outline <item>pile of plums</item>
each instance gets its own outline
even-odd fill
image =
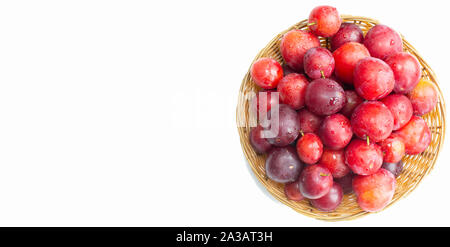
[[[431,134],[428,125],[420,116],[434,110],[438,100],[438,94],[432,82],[421,78],[421,66],[416,58],[403,50],[402,39],[398,33],[386,25],[375,25],[364,35],[359,27],[352,23],[343,23],[335,7],[320,6],[313,9],[309,17],[308,29],[291,30],[282,37],[279,48],[284,60],[283,66],[274,59],[267,57],[256,60],[250,70],[252,79],[261,89],[256,98],[258,112],[267,112],[264,116],[266,123],[262,125],[261,114],[257,126],[250,130],[250,143],[258,154],[268,153],[264,169],[268,178],[284,185],[286,197],[297,202],[306,198],[318,210],[329,212],[335,210],[341,202],[344,194],[354,192],[359,205],[364,211],[373,212],[383,209],[392,200],[396,186],[396,178],[403,170],[402,158],[405,154],[416,155],[424,151],[431,142]],[[318,36],[328,38],[331,50],[321,46]],[[278,122],[271,122],[276,108]]]

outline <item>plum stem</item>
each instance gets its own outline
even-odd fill
[[[370,141],[369,136],[366,136],[367,145],[370,145]]]
[[[310,23],[307,23],[307,27],[309,27],[317,24],[314,22]]]
[[[321,76],[324,80],[326,78],[324,74],[323,70],[320,70]]]
[[[304,132],[301,130],[300,129],[300,133],[302,137],[304,136]]]

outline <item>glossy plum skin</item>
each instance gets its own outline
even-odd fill
[[[331,37],[330,42],[331,46],[331,50],[334,51],[341,46],[346,43],[350,42],[363,43],[364,39],[364,36],[362,31],[358,25],[351,23],[342,23],[340,28],[336,34]]]
[[[393,177],[397,177],[402,173],[403,169],[403,163],[404,162],[400,161],[396,163],[383,163],[382,167],[390,172],[395,176]]]
[[[306,90],[305,103],[309,110],[313,113],[322,116],[326,115],[330,115],[340,111],[344,107],[346,100],[344,91],[340,85],[336,82],[330,79],[324,79],[320,78],[313,81],[309,84]]]
[[[355,91],[351,90],[347,90],[345,91],[346,99],[346,103],[342,109],[341,109],[340,113],[347,117],[347,118],[351,118],[351,116],[355,108],[364,101],[364,99],[358,95]]]
[[[343,197],[343,190],[340,184],[336,183],[333,183],[333,185],[327,194],[320,198],[316,199],[311,199],[310,201],[313,206],[320,211],[329,212],[333,211],[339,206],[342,201]]]
[[[297,180],[300,173],[303,167],[303,163],[299,159],[296,152],[295,148],[289,146],[287,147],[276,147],[272,149],[269,153],[265,164],[266,174],[268,178],[276,182],[283,183],[293,182]]]
[[[252,146],[256,153],[261,154],[267,153],[272,147],[272,144],[269,143],[266,138],[263,137],[261,133],[264,129],[261,125],[258,125],[258,126],[251,129],[250,134],[250,142]]]
[[[306,133],[302,137],[301,136],[297,142],[296,147],[298,155],[301,161],[302,161],[307,164],[313,164],[317,163],[322,155],[323,150],[323,146],[322,142],[318,136],[316,134],[312,133]]]
[[[274,145],[279,147],[286,146],[290,144],[296,140],[300,132],[300,127],[296,111],[290,107],[283,104],[279,104],[279,122],[272,121],[271,117],[273,109],[269,112],[270,126],[272,128],[267,128],[270,136],[267,138],[268,142]],[[263,120],[264,125],[262,126],[266,126]]]
[[[348,42],[341,46],[333,52],[333,56],[335,60],[335,74],[338,79],[343,82],[349,84],[353,84],[353,75],[356,64],[362,59],[370,56],[369,52],[365,46],[359,43],[353,42]]]
[[[389,204],[392,199],[395,192],[396,185],[396,181],[394,175],[390,172],[382,168],[375,173],[371,175],[367,176],[358,176],[354,177],[353,182],[353,188],[356,195],[358,204],[364,211],[371,212],[376,212],[381,210]]]
[[[346,176],[350,171],[349,167],[345,164],[345,156],[344,151],[343,149],[339,150],[334,150],[326,148],[323,151],[323,153],[319,163],[326,167],[331,173],[334,179],[335,178],[340,178]]]
[[[327,78],[331,76],[333,72],[335,67],[335,63],[334,58],[332,54],[328,49],[321,47],[316,47],[309,49],[306,53],[304,57],[304,70],[307,75],[312,79],[318,79],[322,77],[322,73]]]
[[[330,37],[337,33],[341,25],[341,19],[337,9],[331,6],[318,6],[313,9],[310,14],[308,23],[315,25],[310,25],[309,27],[313,33],[319,36],[326,37]]]
[[[359,95],[367,100],[377,100],[382,98],[386,96],[391,93],[394,87],[395,83],[394,75],[391,68],[383,61],[379,59],[368,57],[370,58],[365,58],[359,61],[355,67],[353,79],[355,90]]]
[[[327,194],[331,188],[333,184],[333,179],[331,174],[328,169],[321,165],[310,165],[305,167],[301,173],[299,179],[299,189],[303,196],[309,199],[317,199]]]
[[[421,77],[421,68],[420,64],[416,58],[412,55],[408,53],[404,52],[400,52],[392,55],[386,58],[385,62],[390,66],[394,74],[395,81],[394,92],[401,94],[405,94],[410,92],[418,83]]]
[[[412,105],[413,109],[413,113],[416,115],[423,115],[433,110],[438,102],[438,94],[436,89],[431,81],[423,79],[417,85],[408,95]]]
[[[348,194],[352,192],[353,191],[352,184],[353,176],[354,176],[352,172],[349,172],[348,174],[343,177],[339,178],[335,178],[334,181],[336,183],[340,184],[343,190],[344,195],[345,194]]]
[[[378,101],[367,101],[360,104],[354,111],[351,118],[351,124],[354,134],[360,138],[365,139],[369,136],[370,141],[377,142],[381,141],[387,138],[392,132],[394,121],[392,114],[388,108],[382,103]]]
[[[393,130],[397,130],[401,128],[408,123],[411,118],[413,114],[413,109],[412,105],[410,101],[405,95],[399,94],[391,94],[381,100],[382,103],[387,106],[387,108],[391,111],[393,118],[394,121]]]
[[[305,104],[305,95],[307,86],[309,82],[305,76],[301,74],[292,73],[282,78],[278,85],[277,90],[279,92],[279,96],[280,102],[289,106],[296,110],[301,109]]]
[[[350,143],[345,150],[345,162],[354,173],[360,175],[369,175],[374,173],[382,166],[383,162],[383,155],[382,150],[380,146],[374,143],[369,143],[369,145],[364,141],[357,139],[353,139]]]
[[[295,182],[286,183],[284,187],[284,192],[286,196],[289,200],[296,201],[300,201],[304,199],[304,198],[299,189],[298,185],[299,185],[298,181],[293,181]]]
[[[280,51],[284,60],[289,67],[298,72],[303,71],[303,59],[306,52],[311,48],[316,47],[320,47],[320,42],[317,36],[309,32],[302,30],[291,30],[284,35],[280,43]]]
[[[319,129],[319,135],[324,145],[329,148],[334,150],[338,150],[344,148],[350,142],[353,135],[352,126],[351,128],[351,123],[344,115],[340,114],[334,114],[326,117],[323,121]]]
[[[371,56],[376,58],[383,59],[387,58],[389,56],[399,52],[403,52],[403,45],[402,40],[399,34],[395,31],[389,27],[384,25],[379,24],[371,28],[367,33],[365,37],[364,44],[370,52]]]
[[[429,145],[431,141],[431,133],[429,128],[425,121],[421,118],[417,116],[412,116],[411,120],[404,127],[397,131],[391,135],[400,137],[403,142],[405,146],[405,153],[411,155],[419,154],[423,152]]]
[[[322,117],[320,117],[314,114],[306,109],[301,109],[298,113],[298,118],[300,126],[300,130],[304,133],[317,133],[322,122]]]
[[[281,65],[275,60],[271,58],[260,58],[252,65],[250,70],[251,76],[254,82],[260,87],[264,89],[271,89],[276,88],[279,82],[283,76],[283,71]]]
[[[383,162],[388,163],[394,163],[398,162],[402,159],[405,154],[405,146],[403,142],[399,137],[395,136],[391,136],[386,139],[380,142],[379,144],[381,147],[384,154],[384,157]]]

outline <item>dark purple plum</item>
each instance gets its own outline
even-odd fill
[[[271,148],[272,146],[267,140],[267,139],[262,136],[262,131],[263,133],[264,129],[262,126],[258,125],[258,126],[251,129],[250,134],[250,142],[256,153],[261,154],[268,152]]]
[[[334,183],[329,192],[322,197],[321,197],[317,199],[311,199],[310,201],[313,206],[317,209],[321,211],[328,212],[334,211],[340,204],[342,202],[343,196],[343,190],[340,184]]]
[[[370,29],[367,33],[365,37],[364,44],[370,52],[371,56],[377,58],[385,60],[389,56],[399,52],[402,52],[403,48],[403,44],[402,39],[398,33],[394,30],[389,27],[384,25],[378,24]]]
[[[300,126],[297,115],[296,111],[290,107],[284,104],[280,104],[278,111],[279,121],[277,122],[275,118],[272,119],[274,111],[277,110],[272,108],[268,115],[269,120],[270,124],[262,125],[265,126],[269,125],[268,132],[269,131],[268,142],[276,146],[286,146],[290,144],[296,140],[300,132]]]
[[[266,173],[267,177],[276,182],[283,183],[293,182],[296,181],[303,167],[303,164],[298,157],[296,151],[294,147],[289,146],[287,147],[278,147],[274,148],[270,151],[265,164]]]
[[[355,108],[364,101],[364,99],[358,95],[355,91],[351,90],[347,90],[345,91],[346,99],[347,100],[345,106],[341,109],[340,113],[347,117],[348,118],[350,118]]]
[[[340,28],[336,34],[331,37],[330,42],[331,46],[331,50],[333,51],[337,49],[341,46],[346,43],[352,42],[363,43],[364,39],[364,36],[362,31],[360,27],[355,24],[351,23],[342,23]]]
[[[331,76],[334,70],[335,64],[334,58],[332,54],[328,49],[321,47],[316,47],[308,50],[304,57],[304,70],[307,75],[312,79],[318,79],[323,77],[327,78]]]
[[[313,81],[307,86],[306,93],[305,101],[306,105],[311,112],[321,116],[330,115],[339,112],[344,106],[346,102],[345,92],[341,86],[336,82],[330,79],[325,79],[321,78]]]
[[[348,194],[352,192],[353,190],[352,186],[352,182],[353,176],[354,176],[352,172],[349,172],[348,174],[343,177],[339,178],[335,178],[334,181],[336,183],[340,184],[343,190],[344,195],[345,194]]]
[[[317,199],[327,194],[331,188],[333,184],[333,178],[331,172],[327,168],[319,164],[314,165],[310,165],[306,167],[301,173],[299,179],[299,189],[303,196],[309,199]]]
[[[397,177],[402,173],[403,169],[403,163],[404,162],[400,161],[396,163],[383,163],[382,168],[386,169],[387,170],[392,173],[395,177]]]

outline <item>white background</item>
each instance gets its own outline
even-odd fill
[[[446,1],[272,1],[19,1],[0,2],[0,225],[5,226],[415,226],[450,226],[450,215],[445,213],[449,203],[450,144],[445,146],[432,173],[426,177],[414,192],[385,211],[349,222],[327,223],[303,216],[273,199],[256,182],[245,161],[240,145],[235,122],[235,110],[240,83],[254,57],[276,34],[308,16],[314,6],[325,3],[336,6],[341,13],[376,18],[402,33],[420,52],[437,74],[443,91],[448,96],[449,89],[448,12]]]

